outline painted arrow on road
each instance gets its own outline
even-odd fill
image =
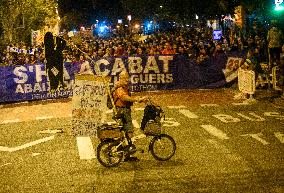
[[[19,151],[20,150],[36,145],[50,140],[54,139],[55,136],[53,135],[54,136],[47,137],[34,141],[28,143],[15,147],[10,148],[8,147],[0,146],[0,151],[11,152]]]

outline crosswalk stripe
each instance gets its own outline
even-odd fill
[[[212,135],[219,138],[220,139],[229,139],[229,137],[222,131],[211,125],[201,125],[202,129],[203,128]]]
[[[36,120],[41,120],[54,118],[54,116],[44,116],[40,117],[36,117]]]
[[[89,160],[95,158],[95,154],[91,139],[90,137],[76,137],[78,150],[79,152],[80,159],[85,159]]]
[[[21,120],[17,119],[12,119],[14,120],[6,120],[2,121],[2,124],[13,123],[19,122]]]
[[[178,111],[187,117],[193,119],[199,118],[196,114],[188,110],[184,109],[181,109]]]

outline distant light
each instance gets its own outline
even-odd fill
[[[82,30],[84,31],[85,29],[86,28],[82,26],[81,29]]]
[[[162,4],[161,6],[160,4],[160,8],[163,8]]]
[[[99,21],[100,20],[96,20],[97,24]]]
[[[196,17],[195,17],[198,21],[199,18],[197,14],[196,13]]]
[[[139,29],[138,28],[141,26],[139,24],[135,24],[135,28]]]
[[[128,25],[125,25],[125,27],[128,27]]]
[[[100,28],[99,26],[99,32],[103,33],[105,29],[105,26],[101,26]]]
[[[118,25],[115,27],[119,28],[121,26]]]
[[[276,6],[274,10],[277,11],[279,11],[284,10],[284,7],[279,5],[277,6]]]
[[[122,19],[118,19],[118,23],[121,24],[122,24]]]
[[[127,18],[130,22],[131,20],[131,15],[128,15]]]

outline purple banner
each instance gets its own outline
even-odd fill
[[[118,74],[125,69],[130,73],[130,87],[132,92],[159,90],[187,89],[206,88],[214,88],[226,86],[227,82],[224,72],[226,68],[228,56],[224,54],[210,58],[198,64],[184,56],[178,55],[170,55],[142,56],[116,57],[102,58],[97,60],[85,62],[74,62],[76,63],[66,62],[64,65],[64,79],[67,89],[57,91],[54,93],[49,93],[49,83],[44,64],[29,65],[31,64],[0,67],[0,102],[37,100],[67,97],[72,96],[72,88],[74,81],[75,74],[79,72],[83,72],[87,70],[92,71],[94,74],[112,77],[112,85],[118,78]]]

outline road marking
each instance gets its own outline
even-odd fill
[[[13,123],[19,122],[21,120],[17,119],[12,119],[14,120],[6,120],[2,121],[2,124]]]
[[[201,107],[218,107],[220,105],[216,104],[200,104]]]
[[[36,120],[42,120],[54,118],[54,116],[44,116],[40,117],[36,117]]]
[[[212,135],[219,138],[220,139],[229,139],[229,137],[223,132],[215,127],[211,125],[201,125],[202,129],[203,128]]]
[[[243,136],[250,136],[260,142],[264,145],[268,145],[269,143],[263,139],[259,137],[263,136],[263,134],[261,133],[257,133],[259,134],[250,134],[240,135]]]
[[[52,130],[48,129],[47,130],[43,130],[38,133],[43,134],[50,134],[63,133],[63,130],[60,129],[59,131],[59,129],[55,130],[56,129]]]
[[[215,115],[211,115],[214,117],[225,123],[229,123],[233,122],[234,123],[242,121],[238,118],[232,117],[231,115],[223,114],[217,114]]]
[[[165,118],[165,120],[161,120],[162,126],[165,127],[176,127],[180,126],[180,123],[175,121],[174,122],[174,118],[167,118],[169,117]]]
[[[256,120],[255,118],[251,118],[241,113],[237,113],[238,115],[242,117],[251,121],[260,121],[258,122],[262,121],[266,121],[264,120],[266,119],[259,116],[254,113],[249,113],[250,115],[256,117]]]
[[[8,165],[12,165],[12,163],[7,163],[0,166],[3,167]]]
[[[283,134],[279,132],[276,132],[274,133],[277,138],[278,138],[281,143],[284,143],[284,134]]]
[[[42,153],[32,153],[33,158],[34,157],[40,155]]]
[[[197,115],[190,111],[185,109],[181,109],[178,111],[187,117],[192,119],[199,118]]]
[[[182,105],[180,106],[167,106],[168,108],[173,109],[178,109],[185,108],[187,107]]]
[[[17,151],[33,146],[47,141],[54,139],[54,136],[52,136],[44,138],[31,142],[15,147],[11,148],[2,146],[0,146],[0,151],[14,152]]]
[[[80,159],[84,159],[89,160],[95,158],[95,154],[92,142],[90,137],[76,137],[78,150],[79,152]]]

